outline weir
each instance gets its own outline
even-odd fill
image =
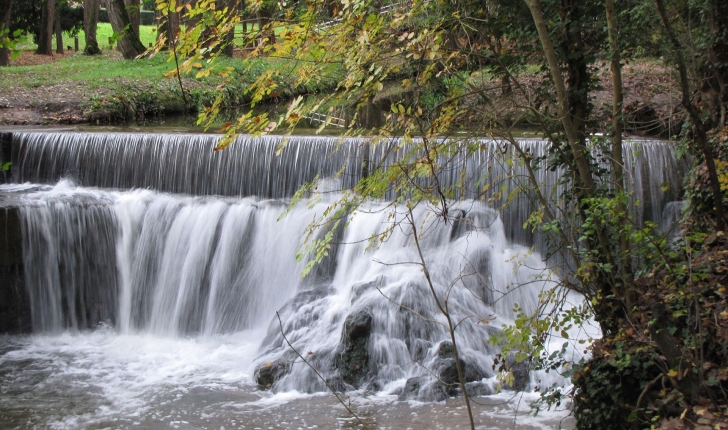
[[[106,133],[22,133],[13,133],[11,183],[0,186],[6,198],[6,222],[22,234],[5,233],[7,255],[17,252],[18,235],[22,238],[22,260],[2,269],[21,274],[22,282],[3,285],[3,294],[14,296],[15,313],[28,315],[5,326],[53,335],[109,327],[120,335],[208,339],[240,333],[257,349],[249,363],[249,375],[260,387],[277,391],[326,391],[325,383],[308,367],[300,364],[288,341],[313,364],[336,390],[364,389],[398,395],[400,399],[442,400],[455,393],[450,385],[455,364],[447,330],[422,271],[404,206],[388,211],[388,202],[371,202],[347,216],[348,228],[333,230],[335,240],[325,259],[305,279],[299,275],[307,260],[296,260],[308,224],[345,190],[361,179],[363,159],[382,166],[407,156],[408,147],[395,139],[380,142],[324,137],[291,137],[282,148],[282,137],[240,137],[227,151],[213,152],[216,136]],[[512,320],[515,303],[528,312],[536,308],[539,292],[557,280],[542,257],[547,249],[542,239],[522,227],[534,207],[529,194],[521,194],[499,211],[498,193],[506,195],[520,188],[525,172],[502,143],[484,139],[473,153],[452,154],[450,163],[461,168],[443,171],[439,179],[447,186],[466,178],[464,193],[450,211],[460,217],[454,223],[427,216],[426,207],[417,207],[411,215],[422,233],[421,248],[436,294],[447,297],[455,321],[463,320],[455,335],[473,394],[491,394],[495,388],[493,357],[498,351],[487,339]],[[635,221],[663,221],[663,208],[670,206],[665,218],[674,219],[674,202],[680,201],[680,183],[686,167],[665,142],[645,141],[626,144],[627,184],[634,197],[632,211]],[[320,203],[294,206],[284,217],[288,200],[303,183],[323,177]],[[554,197],[561,194],[561,171],[538,170],[539,179]],[[528,390],[538,384],[525,368],[518,371],[512,388]],[[546,144],[539,140],[522,140],[520,144],[535,157],[546,154]],[[393,223],[397,224],[386,241],[371,248],[367,240]],[[332,226],[321,226],[313,237],[322,237]],[[540,383],[552,377],[539,374]]]
[[[362,178],[364,160],[375,167],[422,156],[411,152],[411,146],[395,138],[373,141],[369,139],[303,136],[285,138],[280,136],[240,137],[227,150],[213,152],[218,135],[116,133],[13,133],[11,138],[12,158],[12,181],[51,184],[67,177],[80,186],[120,189],[146,188],[164,192],[204,196],[228,196],[288,199],[304,184],[317,178],[326,180],[326,190],[349,190]],[[518,160],[509,144],[491,139],[462,139],[458,150],[440,160],[444,167],[437,178],[444,187],[462,183],[453,197],[487,201],[490,207],[499,208],[508,239],[523,245],[536,245],[545,252],[545,243],[523,226],[535,207],[533,196],[518,190],[531,187],[527,182],[527,170]],[[662,141],[627,141],[624,146],[626,189],[632,197],[631,211],[637,226],[648,220],[663,226],[663,210],[669,202],[681,200],[681,183],[687,169],[686,160],[678,160],[670,144]],[[547,197],[563,196],[563,171],[550,169],[544,165],[535,170],[536,178]],[[548,156],[548,143],[539,139],[519,139],[522,149],[536,159]],[[504,206],[508,196],[515,196],[515,200]]]

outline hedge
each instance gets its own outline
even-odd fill
[[[141,10],[140,21],[141,25],[155,25],[155,11]],[[99,22],[108,23],[110,22],[106,8],[101,8],[99,14]]]

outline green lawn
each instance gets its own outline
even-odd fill
[[[101,49],[109,49],[109,39],[112,38],[114,33],[110,23],[99,23],[97,29],[97,40]],[[146,25],[140,26],[140,38],[144,45],[148,47],[150,43],[154,43],[156,39],[156,26]],[[28,35],[22,43],[18,47],[23,50],[33,50],[38,47],[33,41],[32,35]],[[64,31],[63,40],[64,49],[68,46],[74,47],[74,41],[73,36]],[[79,50],[82,51],[85,49],[85,34],[82,30],[78,35],[79,41]],[[52,45],[55,51],[56,42],[54,34]]]
[[[6,81],[1,86],[11,86],[18,85],[26,87],[36,87],[66,81],[81,81],[89,88],[95,88],[102,85],[107,85],[109,79],[128,78],[136,80],[164,80],[164,74],[172,68],[165,55],[159,55],[152,58],[139,61],[127,61],[118,56],[114,57],[105,54],[97,56],[76,55],[57,61],[39,65],[27,66],[14,66],[1,71],[0,76],[5,75]]]

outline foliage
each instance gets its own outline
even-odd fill
[[[18,35],[25,33],[32,34],[35,42],[36,41],[40,30],[41,14],[43,1],[39,0],[28,0],[24,1],[13,1],[12,6],[10,30],[13,34]],[[56,13],[59,18],[62,31],[66,32],[73,36],[77,35],[83,28],[83,7],[66,0],[56,0]]]
[[[716,204],[710,185],[707,167],[704,158],[698,157],[697,162],[688,174],[685,186],[685,192],[688,203],[686,211],[685,225],[690,227],[691,231],[707,232],[715,228],[715,216],[712,210]],[[723,193],[723,205],[728,206],[728,178],[726,174],[728,170],[728,127],[714,134],[710,139],[710,144],[716,157],[715,161],[718,168],[720,185]]]
[[[562,274],[559,288],[543,292],[536,315],[516,308],[517,320],[492,339],[518,362],[528,362],[533,368],[570,373],[573,365],[565,353],[568,348],[548,349],[555,333],[588,350],[589,339],[575,340],[571,331],[595,317],[604,335],[593,363],[581,363],[577,374],[576,413],[581,423],[605,429],[609,422],[628,428],[628,422],[653,423],[677,417],[675,405],[693,408],[700,404],[702,389],[692,374],[702,375],[707,361],[694,359],[702,341],[716,340],[701,330],[676,331],[700,321],[709,302],[693,304],[675,297],[709,297],[709,289],[697,287],[696,280],[680,271],[679,260],[695,258],[691,237],[678,251],[650,224],[636,225],[627,209],[630,196],[623,191],[623,177],[615,171],[621,164],[621,138],[590,139],[597,126],[590,96],[596,90],[594,72],[597,59],[613,56],[603,23],[606,11],[602,2],[566,2],[541,0],[443,3],[420,1],[383,4],[366,0],[346,1],[331,10],[327,2],[315,0],[265,10],[272,19],[248,36],[243,46],[254,45],[249,54],[279,61],[278,68],[262,71],[244,90],[252,109],[221,127],[225,133],[216,150],[232,145],[234,134],[243,131],[260,135],[279,129],[288,134],[307,116],[329,106],[355,106],[360,117],[373,105],[387,111],[384,123],[370,129],[350,126],[344,136],[369,136],[363,146],[386,148],[385,154],[398,153],[397,162],[364,159],[363,179],[312,222],[303,251],[313,256],[307,268],[326,257],[334,235],[316,235],[322,226],[335,224],[369,200],[387,200],[391,222],[369,240],[374,247],[404,223],[409,223],[416,243],[421,226],[400,212],[426,205],[432,216],[454,223],[450,207],[475,187],[477,196],[486,199],[486,190],[497,189],[509,173],[492,182],[486,173],[504,159],[494,155],[481,160],[480,169],[467,170],[467,162],[480,154],[483,135],[495,137],[516,156],[507,163],[525,168],[523,185],[508,194],[502,191],[487,201],[500,208],[521,197],[540,203],[526,225],[551,240],[551,253],[562,257],[555,270]],[[216,73],[232,82],[231,69],[210,67],[218,46],[237,19],[200,1],[197,8],[188,8],[189,17],[199,16],[198,25],[178,37],[174,55],[180,54],[181,64],[170,75],[196,72],[199,77]],[[625,36],[614,47],[628,57],[659,51],[663,24],[650,2],[635,0],[622,4],[617,15]],[[547,155],[533,155],[514,137],[510,126],[515,119],[502,117],[503,104],[519,104],[515,120],[535,123],[551,143]],[[252,107],[282,90],[281,78],[295,72],[298,77],[286,94],[299,94],[278,118],[254,111]],[[714,47],[705,14],[708,2],[670,2],[671,11],[704,13],[685,33]],[[690,289],[662,295],[636,279],[639,274],[660,274],[672,288],[687,285]],[[305,88],[333,71],[341,73],[336,93],[308,95]],[[651,396],[656,376],[673,383],[673,391],[666,389],[660,400],[633,395],[638,388]],[[540,168],[563,172],[555,192],[536,178]],[[218,116],[225,97],[223,93],[199,117],[200,123],[211,124]],[[294,205],[315,197],[316,183],[303,187],[292,200]],[[520,79],[519,71],[536,66],[542,78],[533,85]],[[656,307],[661,302],[677,322],[667,328]],[[162,14],[182,10],[174,1],[157,0]],[[576,307],[565,299],[576,291],[586,299]],[[545,402],[559,403],[562,393],[547,391]],[[252,2],[247,12],[260,12],[271,5]],[[676,350],[680,357],[691,357],[682,368],[674,364]],[[691,62],[693,80],[700,76],[701,66]],[[464,131],[458,126],[468,119],[474,127]],[[710,366],[725,366],[718,354]],[[715,341],[708,349],[719,351],[723,344]],[[447,183],[441,180],[446,174],[459,178]],[[681,311],[698,318],[684,320]],[[675,371],[685,380],[675,383]],[[703,112],[715,116],[716,107]]]
[[[728,240],[722,231],[711,235],[693,234],[682,243],[667,265],[655,268],[653,272],[639,281],[642,318],[595,344],[593,358],[576,372],[575,384],[580,390],[575,399],[578,428],[611,428],[615,420],[626,423],[624,427],[674,426],[666,428],[687,428],[690,421],[718,428],[728,425],[724,410],[715,405],[725,404],[728,385],[728,289]]]

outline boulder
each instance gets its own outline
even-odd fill
[[[459,383],[459,379],[456,361],[454,358],[448,358],[443,360],[439,360],[437,363],[436,373],[440,381],[451,386],[455,386]],[[460,362],[461,368],[465,371],[466,363],[461,359]]]
[[[466,384],[466,388],[468,395],[472,397],[485,396],[495,394],[495,391],[491,384],[486,383],[482,382],[470,382]]]
[[[447,386],[439,381],[435,380],[428,383],[420,389],[417,400],[425,402],[438,402],[446,400],[451,397],[457,395],[458,389]]]
[[[409,378],[406,382],[405,386],[402,392],[399,396],[400,401],[410,400],[414,400],[418,398],[419,392],[421,387],[427,383],[428,380],[429,379],[423,376]]]
[[[529,388],[530,384],[530,367],[529,363],[524,361],[519,363],[518,362],[511,364],[510,371],[514,377],[513,384],[507,387],[516,391],[524,391]]]
[[[454,348],[452,342],[447,340],[442,342],[438,345],[437,354],[440,359],[445,359],[454,358]]]
[[[367,346],[371,332],[372,318],[371,314],[367,310],[362,310],[348,315],[345,321],[342,333],[341,344],[335,360],[335,364],[345,382],[355,387],[360,386],[371,374],[369,363],[369,354]]]
[[[264,364],[255,371],[254,377],[259,387],[263,389],[270,389],[274,384],[285,376],[290,370],[290,365],[286,362],[277,361],[279,362],[268,362]]]
[[[456,362],[454,356],[454,349],[451,341],[444,341],[439,344],[437,352],[438,358],[435,364],[435,371],[441,381],[447,384],[458,384],[459,380]],[[487,376],[479,367],[468,363],[461,358],[460,362],[466,382],[478,381]]]

